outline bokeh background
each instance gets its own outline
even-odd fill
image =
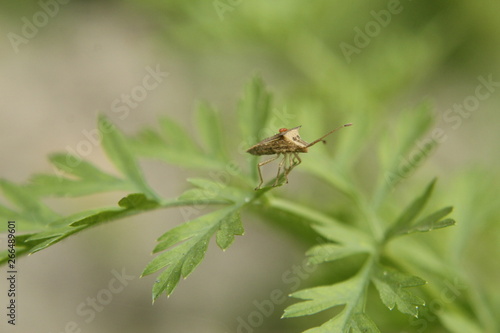
[[[498,282],[498,220],[490,218],[498,215],[499,156],[500,56],[500,2],[491,0],[419,1],[404,0],[346,1],[181,0],[73,1],[42,0],[0,3],[0,176],[15,182],[25,182],[33,173],[53,171],[46,158],[49,153],[74,149],[95,127],[98,112],[106,113],[117,126],[130,134],[155,123],[160,115],[167,115],[193,130],[193,109],[198,101],[205,99],[222,111],[228,132],[234,132],[235,107],[245,84],[256,74],[263,78],[275,95],[275,106],[286,109],[310,107],[312,119],[316,110],[341,110],[348,121],[349,110],[365,108],[380,118],[373,126],[388,132],[398,128],[398,112],[428,99],[434,105],[436,124],[448,136],[422,169],[425,176],[438,175],[443,189],[474,175],[484,181],[460,196],[477,200],[494,213],[470,234],[471,250],[465,258],[479,285]],[[246,234],[224,253],[211,246],[203,263],[169,298],[163,297],[152,307],[150,295],[154,277],[138,279],[159,234],[183,221],[181,211],[175,209],[136,216],[91,230],[19,261],[18,324],[14,329],[1,320],[0,332],[94,332],[237,332],[240,318],[247,318],[256,308],[254,301],[266,300],[274,289],[289,293],[291,285],[283,281],[282,274],[303,262],[305,245],[252,216],[245,218]],[[174,197],[188,187],[184,179],[193,173],[180,167],[149,161],[142,165],[149,180],[164,197]],[[78,307],[107,288],[116,270],[133,276],[125,288],[99,309],[91,320],[77,312]],[[117,112],[115,101],[141,84],[150,69],[158,69],[169,74],[126,112]],[[112,193],[75,199],[56,199],[47,202],[62,214],[115,203],[122,194]],[[279,319],[285,302],[255,332],[300,332],[304,323]],[[377,322],[384,332],[417,332],[405,316],[381,311]],[[462,113],[448,111],[471,100],[481,83],[480,77],[494,82],[488,96]],[[111,174],[115,171],[97,145],[85,157]],[[429,322],[424,332],[448,332],[436,322]],[[370,178],[370,167],[364,166],[361,177]],[[483,195],[485,187],[490,195]]]

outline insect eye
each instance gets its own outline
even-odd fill
[[[280,128],[279,131],[279,133],[282,133],[287,131],[289,129],[285,128]]]

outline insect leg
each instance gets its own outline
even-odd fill
[[[288,179],[287,177],[293,168],[301,163],[301,160],[297,153],[294,152],[292,156],[292,154],[289,154],[289,167],[285,169],[285,177],[288,183]]]
[[[263,179],[261,171],[261,167],[277,159],[280,155],[281,154],[277,154],[276,156],[268,160],[258,163],[258,170],[260,181],[259,185],[254,189],[256,190],[260,189],[262,184],[263,184]]]
[[[287,154],[287,160],[288,158],[287,164],[288,162],[288,167],[285,167],[284,175],[285,177],[286,183],[288,183],[288,175],[292,169],[294,165],[293,164],[293,155],[291,154]]]
[[[298,165],[302,162],[301,158],[300,158],[298,153],[294,153],[294,160],[293,167],[294,167]]]
[[[278,185],[279,177],[281,170],[285,164],[286,160],[289,155],[288,153],[283,153],[284,157],[283,158],[280,162],[278,168],[278,170],[275,182],[273,186],[274,187],[276,187]],[[285,166],[285,170],[284,174],[286,179],[286,168]],[[286,182],[288,182],[287,179]]]

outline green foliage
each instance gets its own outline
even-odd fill
[[[285,309],[283,318],[313,315],[332,308],[339,310],[331,319],[306,332],[378,332],[377,323],[366,310],[370,290],[377,290],[382,303],[390,310],[395,308],[404,314],[416,317],[425,306],[424,297],[433,293],[426,291],[426,268],[433,269],[429,261],[433,254],[412,257],[414,269],[407,267],[407,251],[389,251],[398,238],[417,232],[425,232],[454,225],[455,221],[447,217],[453,208],[447,207],[428,213],[425,207],[430,203],[436,180],[432,180],[420,195],[416,195],[406,209],[400,209],[401,202],[395,201],[391,193],[406,175],[398,174],[397,161],[399,155],[408,153],[430,127],[429,106],[420,106],[405,115],[407,131],[401,130],[399,143],[390,150],[386,141],[379,149],[379,173],[376,188],[369,194],[357,184],[354,168],[357,154],[342,154],[339,161],[323,150],[308,154],[299,169],[319,178],[328,189],[334,189],[350,202],[343,215],[315,209],[300,201],[277,194],[269,184],[258,191],[252,190],[256,184],[256,157],[247,155],[248,168],[241,168],[224,147],[231,144],[230,151],[236,150],[238,141],[245,143],[262,139],[262,130],[272,118],[270,98],[261,79],[255,79],[248,85],[238,108],[240,138],[229,140],[222,129],[220,117],[215,109],[205,104],[199,105],[196,115],[200,143],[184,129],[168,118],[161,118],[158,129],[148,128],[133,137],[126,137],[101,114],[98,120],[103,148],[120,175],[113,176],[74,156],[59,154],[49,156],[59,175],[41,174],[34,176],[27,185],[16,185],[2,179],[0,185],[5,195],[17,209],[0,206],[0,216],[22,220],[31,232],[17,238],[18,255],[38,252],[72,235],[98,225],[147,211],[180,206],[189,218],[186,222],[166,232],[159,237],[153,251],[156,256],[145,268],[142,276],[160,272],[153,287],[153,301],[163,294],[172,294],[181,277],[186,278],[203,260],[212,238],[221,250],[227,250],[244,231],[241,215],[247,207],[264,216],[279,218],[269,213],[285,213],[304,222],[322,241],[313,245],[306,253],[311,265],[334,263],[361,255],[364,259],[353,275],[341,281],[294,292],[291,296],[301,300]],[[159,196],[146,181],[138,165],[138,157],[156,158],[179,166],[212,171],[209,178],[188,178],[192,187],[174,199],[165,199]],[[113,207],[99,208],[62,217],[41,202],[44,197],[78,196],[117,190],[130,192]],[[353,143],[339,141],[339,145],[360,153],[362,146],[358,134],[347,134],[359,124],[338,135],[353,135]],[[408,250],[415,254],[424,252],[415,238],[415,245]],[[196,207],[202,203],[211,210],[204,214]],[[441,320],[449,321],[454,312],[448,312]],[[396,174],[398,181],[386,178],[388,173]],[[8,254],[2,253],[0,259],[3,264]],[[286,195],[286,187],[280,192]],[[431,144],[424,149],[433,149]]]
[[[412,294],[405,288],[415,287],[423,285],[427,282],[415,276],[411,276],[395,270],[379,266],[377,266],[372,276],[372,280],[377,289],[384,304],[391,310],[397,305],[398,310],[403,313],[418,317],[418,312],[419,306],[424,306],[425,302],[420,298]]]
[[[221,135],[222,132],[216,110],[202,103],[198,108],[196,116],[200,121],[198,131],[201,135],[202,147],[194,140],[194,135],[189,134],[185,129],[180,126],[171,119],[163,116],[159,121],[160,128],[158,131],[151,128],[145,128],[134,138],[128,140],[132,151],[140,156],[153,158],[184,167],[204,169],[219,169],[225,167],[227,160]]]
[[[31,190],[36,192],[37,195],[44,196],[69,196],[74,197],[101,192],[105,189],[114,190],[131,190],[132,187],[128,184],[127,180],[120,179],[104,172],[100,170],[90,163],[77,157],[67,154],[57,153],[49,156],[49,159],[56,169],[58,174],[36,174],[31,177],[30,184]],[[71,177],[62,177],[62,175],[66,175]]]
[[[236,235],[242,235],[244,231],[239,214],[239,206],[230,206],[202,216],[170,230],[161,236],[158,240],[158,244],[152,252],[156,253],[169,249],[165,253],[158,256],[151,262],[147,266],[142,275],[147,275],[155,272],[161,269],[164,269],[157,280],[153,290],[153,301],[164,292],[170,294],[178,283],[180,277],[186,278],[196,267],[202,260],[207,250],[208,244],[213,235],[216,234],[217,245],[223,250],[227,249],[232,243]],[[180,242],[183,242],[170,250],[169,248]]]
[[[187,277],[202,260],[206,251],[210,240],[215,233],[216,243],[223,250],[227,249],[233,242],[236,235],[243,235],[244,231],[239,213],[243,206],[247,204],[245,194],[237,189],[229,188],[221,188],[221,184],[205,179],[192,179],[189,181],[197,187],[181,195],[179,199],[190,199],[194,201],[210,196],[211,200],[219,200],[227,203],[227,206],[192,220],[170,230],[160,237],[153,253],[164,252],[147,265],[142,275],[147,275],[164,268],[153,289],[153,301],[164,292],[171,294],[178,282],[180,277]]]
[[[343,305],[344,307],[339,314],[321,326],[305,331],[310,333],[333,332],[348,332],[352,329],[364,332],[379,332],[377,327],[363,311],[363,306],[369,274],[370,265],[366,265],[357,275],[345,281],[329,286],[318,287],[302,290],[291,295],[293,297],[307,301],[292,305],[285,310],[284,317],[292,317],[310,315],[337,306]]]
[[[394,236],[419,231],[429,231],[435,228],[442,227],[454,224],[452,219],[438,221],[451,212],[450,208],[443,209],[426,217],[413,225],[412,222],[424,207],[430,196],[434,187],[435,180],[433,180],[422,195],[416,199],[387,230],[385,240],[379,243],[372,240],[370,244],[365,237],[350,237],[339,232],[336,227],[328,226],[314,227],[318,234],[333,242],[319,245],[308,251],[310,264],[315,264],[338,260],[358,253],[368,253],[369,256],[364,265],[355,276],[347,280],[330,286],[307,289],[294,293],[290,296],[307,301],[288,307],[285,311],[284,317],[293,317],[313,314],[335,306],[344,305],[344,309],[336,316],[321,326],[306,332],[348,332],[352,329],[364,332],[380,332],[364,311],[367,294],[367,287],[371,280],[375,286],[383,303],[391,310],[396,306],[400,312],[417,317],[419,307],[426,305],[423,300],[410,292],[408,288],[421,286],[426,283],[422,278],[409,275],[396,269],[382,266],[380,261],[383,255],[383,244]]]
[[[430,231],[434,229],[442,228],[447,226],[454,225],[454,220],[450,219],[440,220],[452,211],[453,207],[447,207],[440,210],[429,215],[415,223],[412,223],[424,207],[429,199],[434,187],[435,181],[434,179],[428,186],[422,196],[418,197],[403,213],[393,224],[392,227],[387,230],[385,237],[388,239],[395,236],[419,231],[421,232]]]
[[[25,226],[39,226],[58,217],[58,215],[45,205],[39,201],[37,196],[32,194],[28,187],[20,185],[18,185],[6,180],[0,180],[0,187],[6,197],[13,205],[17,207],[17,211],[4,205],[0,205],[0,213],[2,217],[7,217],[7,219],[16,219],[16,221],[22,221]]]

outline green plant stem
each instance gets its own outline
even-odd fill
[[[357,279],[364,281],[363,286],[362,292],[358,298],[361,300],[355,305],[356,312],[365,312],[365,308],[367,297],[367,291],[369,287],[370,283],[370,277],[373,270],[378,260],[378,254],[371,254],[367,260],[364,264],[362,268],[357,274]]]

